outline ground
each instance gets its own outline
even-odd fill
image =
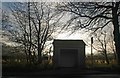
[[[4,72],[2,78],[7,78],[5,77],[10,78],[29,78],[27,77],[32,78],[120,78],[120,76],[119,72],[115,72],[113,71],[114,72],[107,71],[103,70],[105,71],[100,71],[91,69],[87,70],[89,69],[83,69],[71,68],[73,69],[69,68],[59,68],[61,69],[47,70],[39,71],[35,71],[23,72],[25,71],[21,72],[23,71],[19,72]]]

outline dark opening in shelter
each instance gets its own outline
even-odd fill
[[[83,40],[59,40],[55,39],[53,43],[54,48],[53,57],[53,62],[56,68],[57,67],[78,67],[82,68],[85,67],[85,42],[84,44]]]

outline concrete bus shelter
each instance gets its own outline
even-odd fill
[[[57,67],[77,67],[81,68],[85,67],[85,42],[84,44],[83,40],[59,40],[55,39],[53,43],[54,50],[53,55],[53,62],[56,68]]]

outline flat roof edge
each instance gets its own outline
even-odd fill
[[[53,43],[54,45],[54,42],[59,41],[72,41],[70,42],[74,41],[78,41],[82,42],[86,45],[84,41],[79,39],[80,40],[76,39],[77,40],[73,39],[54,39]]]
[[[82,41],[84,40],[76,39],[54,39],[54,41]]]

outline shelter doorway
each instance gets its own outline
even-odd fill
[[[78,63],[77,64],[78,60],[77,61],[78,57],[77,54],[78,56],[78,50],[76,49],[60,49],[60,62],[59,60],[60,64],[59,62],[60,67],[76,67]]]

